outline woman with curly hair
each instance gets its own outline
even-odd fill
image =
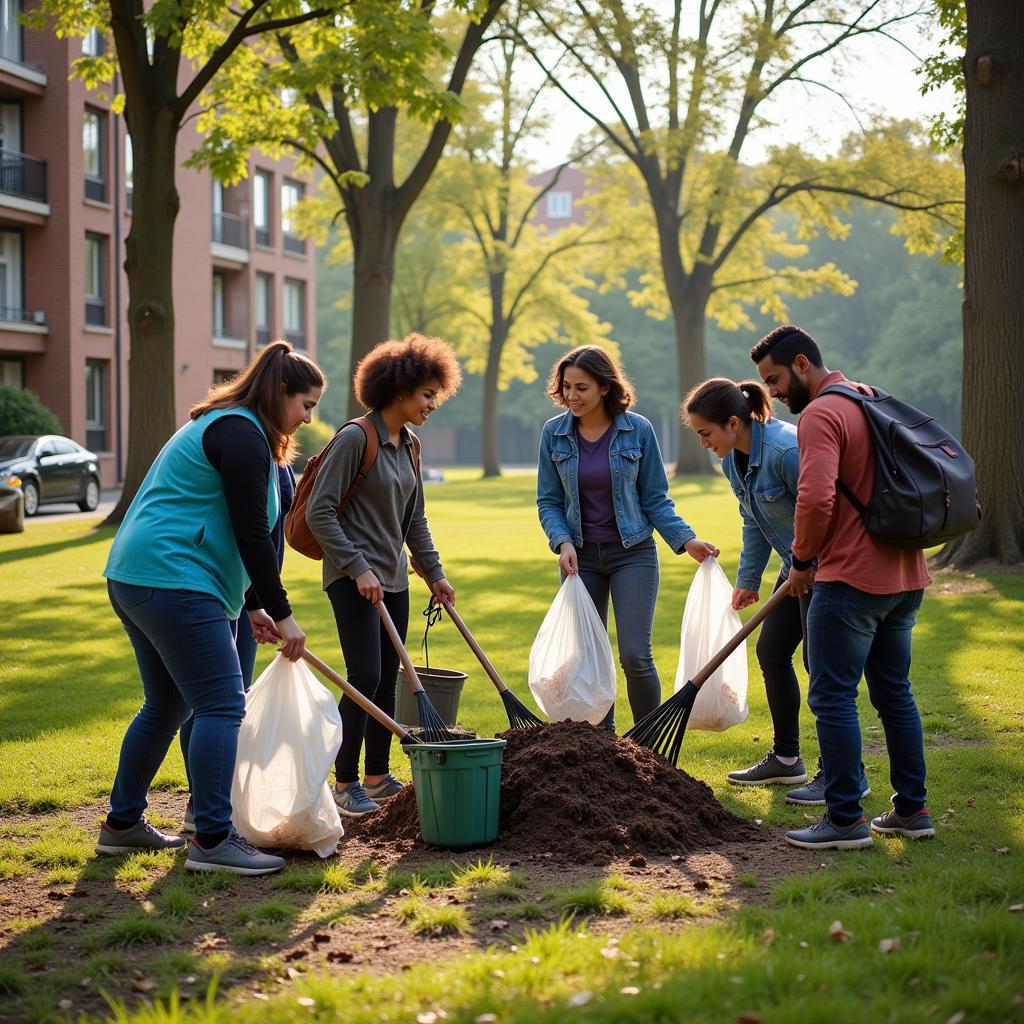
[[[375,462],[339,517],[338,511],[361,466],[367,438],[358,422],[346,424],[325,454],[307,505],[306,522],[324,552],[323,585],[332,604],[349,681],[378,706],[393,716],[399,659],[373,606],[382,600],[404,641],[409,617],[408,561],[403,548],[407,544],[434,595],[454,601],[454,590],[446,579],[428,527],[410,426],[422,426],[443,399],[455,394],[461,382],[461,369],[449,343],[414,333],[402,340],[379,343],[358,365],[354,379],[356,399],[367,409],[370,428],[378,431],[379,447]],[[389,771],[391,733],[344,696],[339,704],[343,725],[343,740],[336,762],[335,800],[343,816],[359,817],[379,809],[379,802],[395,796],[403,786]],[[359,782],[359,758],[365,738],[365,777]]]
[[[635,400],[630,382],[608,354],[597,346],[580,346],[557,361],[547,382],[551,400],[568,411],[545,422],[540,443],[537,500],[541,524],[553,552],[558,553],[561,576],[579,573],[603,621],[607,623],[609,595],[614,609],[620,662],[626,677],[629,703],[635,722],[661,703],[661,682],[653,659],[651,635],[660,571],[653,533],[656,529],[675,554],[685,551],[699,563],[720,549],[700,539],[677,513],[668,492],[668,480],[654,429],[646,418],[628,410]],[[601,725],[614,732],[614,705]]]

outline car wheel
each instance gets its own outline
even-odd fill
[[[87,482],[83,499],[77,503],[81,511],[86,512],[92,512],[97,508],[100,500],[100,490],[98,481],[94,478],[90,477]]]
[[[24,513],[25,516],[34,516],[38,512],[39,504],[39,494],[37,485],[30,481],[25,481],[22,486]]]

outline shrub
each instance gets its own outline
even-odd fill
[[[301,473],[308,459],[319,452],[334,436],[335,428],[319,419],[314,419],[308,424],[301,426],[296,435],[298,454],[293,466],[296,473]]]
[[[59,420],[49,409],[44,406],[36,394],[29,390],[0,385],[0,435],[30,434],[40,434],[61,433],[61,426]]]

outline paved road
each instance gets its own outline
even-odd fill
[[[81,512],[75,503],[45,505],[41,506],[36,516],[25,518],[26,529],[30,529],[34,525],[48,522],[96,519],[104,519],[112,510],[121,491],[115,490],[102,492],[100,504],[94,512]]]

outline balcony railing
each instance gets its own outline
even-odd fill
[[[105,302],[99,299],[86,297],[86,324],[90,326],[107,326],[106,309]]]
[[[44,203],[47,201],[47,162],[15,151],[0,149],[0,193]]]
[[[256,225],[254,228],[255,243],[265,247],[270,247],[272,243],[271,233],[269,227]]]
[[[212,238],[213,242],[245,250],[249,250],[248,223],[247,217],[222,212],[214,212],[212,216]]]
[[[285,251],[304,255],[306,251],[306,245],[305,240],[289,234],[283,233],[283,244]]]
[[[106,183],[103,179],[86,175],[85,180],[85,195],[87,199],[99,202],[106,202]]]
[[[40,310],[28,310],[17,307],[6,307],[0,306],[0,323],[29,324],[43,327],[47,324],[45,313]]]

